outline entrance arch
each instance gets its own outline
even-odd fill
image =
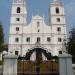
[[[34,48],[30,50],[26,53],[25,59],[28,60],[30,60],[31,55],[35,52],[36,52],[36,60],[40,59],[41,61],[42,59],[42,52],[47,59],[48,60],[50,60],[52,56],[51,57],[51,53],[46,51],[45,49],[41,48],[37,48],[39,47],[35,48]]]

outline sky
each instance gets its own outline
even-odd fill
[[[38,13],[37,12],[38,10],[40,14],[43,14],[47,22],[48,18],[48,11],[49,5],[52,0],[26,0],[27,1],[27,5],[28,19],[29,23],[30,22],[32,14]],[[9,29],[10,25],[9,27],[10,23],[10,16],[11,12],[12,0],[0,0],[0,21],[2,22],[4,30],[5,38],[5,42],[8,43],[8,42],[9,34],[8,36],[9,32]],[[75,0],[63,0],[64,4],[65,12],[67,27],[67,32],[69,32],[75,25]]]

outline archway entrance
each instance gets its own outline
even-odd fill
[[[20,57],[18,58],[18,62],[17,66],[18,64],[17,73],[18,71],[17,75],[58,75],[59,74],[58,71],[58,58],[56,57],[51,56],[51,53],[49,53],[45,50],[41,48],[34,48],[32,49],[27,52],[25,57]],[[36,60],[35,61],[31,61],[30,59],[31,55],[35,52],[36,52]],[[42,55],[43,53],[47,59],[48,60],[44,60],[43,62]]]
[[[36,61],[42,61],[42,54],[48,59],[46,60],[50,60],[52,56],[51,57],[51,53],[47,52],[45,49],[39,48],[34,48],[30,50],[26,53],[25,59],[28,60],[30,60],[31,55],[35,52],[36,52]]]

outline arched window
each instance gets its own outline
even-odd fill
[[[17,7],[17,13],[20,13],[20,9],[21,11],[20,7]]]
[[[59,8],[56,8],[56,12],[58,15],[59,11]]]
[[[40,42],[40,37],[37,37],[37,42]]]

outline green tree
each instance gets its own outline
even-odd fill
[[[2,24],[0,21],[0,51],[1,53],[4,49],[4,34]]]
[[[68,51],[68,53],[72,55],[72,60],[74,64],[75,62],[75,28],[73,28],[70,33],[70,35],[67,47]]]

